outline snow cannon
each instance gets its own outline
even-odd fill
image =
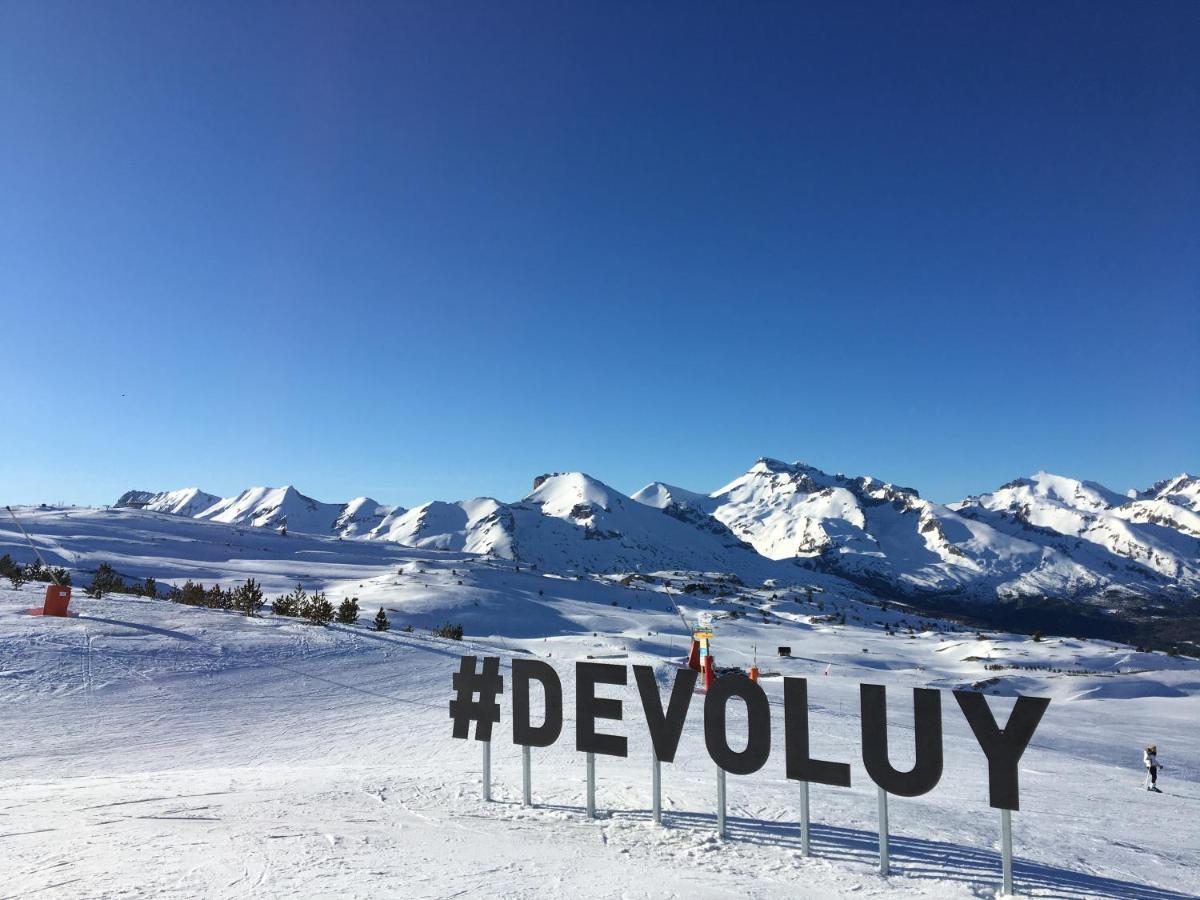
[[[71,597],[71,588],[67,585],[59,584],[53,570],[48,567],[40,553],[22,524],[11,507],[7,506],[5,508],[21,532],[43,569],[50,571],[56,582],[47,586],[43,607],[28,610],[29,614],[36,615],[59,617],[69,617],[68,609]]]
[[[707,613],[701,613],[699,617],[699,629],[693,633],[693,645],[698,646],[699,658],[704,681],[704,688],[706,692],[711,686],[715,677],[715,660],[712,652],[711,641],[713,634],[711,623],[711,615]]]
[[[45,594],[44,606],[40,610],[32,611],[44,616],[69,617],[68,609],[71,598],[71,587],[64,585],[52,584],[47,586]]]

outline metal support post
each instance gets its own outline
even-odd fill
[[[482,777],[483,797],[484,801],[490,802],[492,800],[491,785],[491,741],[484,741],[482,744]]]
[[[723,840],[727,838],[726,821],[726,774],[724,770],[718,767],[717,774],[717,828],[719,838]]]
[[[801,806],[801,852],[803,857],[810,857],[810,821],[809,798],[809,783],[805,781],[800,782],[801,788],[800,804]]]
[[[890,874],[888,837],[888,806],[887,793],[883,788],[878,788],[879,826],[879,871],[881,875],[886,876]]]
[[[662,825],[661,792],[661,762],[656,756],[653,761],[652,776],[652,803],[653,821],[658,825]]]
[[[587,752],[586,757],[587,783],[587,797],[586,801],[587,811],[588,818],[595,818],[596,814],[595,805],[595,753]]]
[[[1007,809],[1001,809],[1003,875],[1003,894],[1010,897],[1014,895],[1012,852],[1011,812]]]
[[[523,793],[523,804],[526,808],[532,806],[531,791],[531,748],[528,745],[522,746],[522,771]]]

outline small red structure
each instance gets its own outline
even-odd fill
[[[44,607],[27,610],[29,614],[59,617],[69,617],[68,608],[71,597],[71,590],[69,586],[59,584],[55,582],[47,586],[45,596]],[[7,506],[5,508],[21,532],[43,569],[47,569],[45,561],[22,524],[11,507]],[[51,577],[57,577],[54,573],[51,569]]]
[[[43,611],[43,615],[64,617],[68,616],[68,609],[71,598],[71,587],[62,585],[52,584],[47,586]]]
[[[701,672],[702,670],[700,659],[700,640],[693,638],[689,652],[688,660],[687,664],[689,668],[697,672]]]
[[[71,587],[62,585],[52,584],[47,586],[45,596],[44,606],[40,608],[33,608],[28,610],[29,614],[34,615],[61,617],[66,617],[70,616],[68,609],[71,598]]]

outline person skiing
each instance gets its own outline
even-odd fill
[[[1157,786],[1157,772],[1162,766],[1157,760],[1157,747],[1153,744],[1146,747],[1143,757],[1144,764],[1147,770],[1148,776],[1147,790],[1160,793],[1162,792]]]

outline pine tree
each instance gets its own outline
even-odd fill
[[[383,609],[381,607],[373,620],[374,630],[382,632],[390,629],[390,623]]]
[[[339,624],[350,625],[356,623],[359,617],[359,607],[357,598],[345,598],[338,608],[336,615],[336,619]]]
[[[202,583],[195,583],[189,579],[185,583],[183,587],[176,591],[172,598],[177,602],[185,605],[194,606],[205,606],[206,592]]]
[[[308,603],[308,595],[299,582],[295,589],[291,592],[276,599],[273,604],[273,610],[276,615],[291,616],[303,616]]]
[[[275,615],[284,616],[290,616],[294,614],[294,609],[291,598],[291,593],[277,597],[272,603],[272,610]]]
[[[125,587],[123,581],[108,563],[101,563],[98,567],[90,585],[84,590],[89,597],[100,598],[106,594],[116,591],[123,591]]]
[[[206,597],[205,605],[211,608],[216,609],[228,610],[232,608],[232,599],[231,592],[223,590],[220,585],[215,584],[210,588]]]
[[[232,590],[232,597],[233,607],[247,616],[256,616],[265,605],[263,591],[254,578],[249,578],[245,583]]]
[[[4,554],[0,559],[0,577],[5,577],[9,579],[14,589],[19,589],[26,580],[25,574],[21,566],[15,563],[9,554]]]
[[[144,595],[153,598],[157,598],[158,594],[156,580],[152,577],[147,577],[142,590]]]
[[[327,599],[324,591],[318,591],[313,594],[305,608],[305,616],[312,625],[326,625],[333,620],[335,613],[334,607]]]

